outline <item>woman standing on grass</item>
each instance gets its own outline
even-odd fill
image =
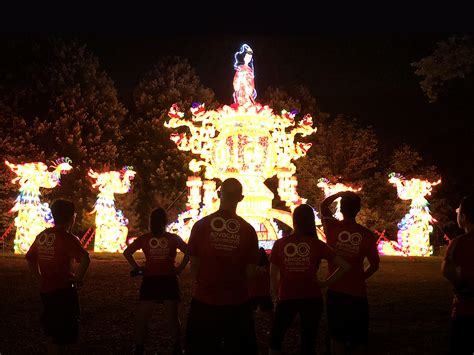
[[[173,354],[181,354],[180,335],[180,321],[178,315],[178,303],[180,299],[180,294],[177,276],[182,272],[189,260],[186,253],[187,244],[177,235],[166,232],[167,218],[165,210],[161,207],[152,211],[150,218],[150,232],[140,236],[131,243],[125,250],[123,254],[133,268],[132,274],[140,274],[144,269],[139,266],[133,256],[137,250],[142,249],[146,259],[140,293],[140,303],[137,313],[135,333],[136,346],[135,351],[138,355],[144,353],[144,342],[147,332],[147,328],[154,302],[164,303],[164,310],[167,317],[172,338],[174,342]],[[178,249],[186,254],[179,266],[175,268],[175,260]]]
[[[313,210],[309,205],[303,204],[294,209],[293,218],[294,231],[291,235],[283,237],[275,242],[271,253],[270,262],[271,286],[272,296],[276,305],[272,330],[271,330],[269,355],[281,354],[284,337],[287,331],[296,315],[300,314],[301,336],[301,354],[315,354],[315,347],[320,318],[323,312],[323,302],[321,289],[337,281],[350,269],[350,265],[317,237],[314,214]],[[331,260],[338,269],[324,281],[319,281],[317,277],[318,270],[321,259]]]

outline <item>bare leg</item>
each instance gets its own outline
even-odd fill
[[[138,308],[136,317],[135,332],[135,340],[137,345],[143,346],[147,333],[148,327],[148,323],[151,313],[153,306],[153,301],[140,301]]]
[[[168,326],[171,337],[176,351],[180,351],[181,347],[180,336],[180,321],[178,311],[178,301],[174,300],[164,300],[164,311],[168,322]]]

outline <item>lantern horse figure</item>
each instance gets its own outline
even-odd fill
[[[6,165],[18,176],[11,181],[20,185],[19,189],[20,193],[16,200],[14,207],[9,211],[12,213],[19,212],[15,219],[16,233],[14,243],[14,251],[17,255],[26,253],[37,235],[45,229],[53,226],[54,222],[49,205],[40,201],[40,188],[46,188],[51,189],[55,187],[59,184],[61,174],[72,169],[70,158],[60,158],[53,163],[51,172],[43,162],[36,162],[21,164],[15,164],[5,161]]]
[[[96,228],[94,248],[94,252],[116,252],[121,251],[125,248],[125,244],[128,231],[128,221],[124,216],[121,210],[116,210],[114,200],[114,194],[122,194],[127,193],[130,189],[131,183],[136,173],[131,167],[126,166],[120,171],[113,171],[102,173],[98,173],[90,169],[88,175],[95,180],[93,187],[99,189],[99,194],[93,210],[91,214],[96,213]]]

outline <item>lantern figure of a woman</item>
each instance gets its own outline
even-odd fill
[[[257,94],[255,89],[254,80],[253,51],[247,44],[243,44],[238,52],[236,52],[234,56],[235,60],[234,64],[235,74],[233,81],[234,92],[233,97],[236,104],[243,106],[254,105]]]

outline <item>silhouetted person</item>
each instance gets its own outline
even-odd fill
[[[474,330],[474,196],[469,196],[462,199],[457,211],[457,221],[460,228],[466,233],[459,236],[450,241],[442,265],[442,274],[454,285],[454,296],[452,307],[450,337],[450,354],[474,354],[474,342],[473,338]]]
[[[273,310],[273,305],[271,296],[270,291],[270,263],[265,249],[262,246],[259,250],[259,260],[256,269],[255,277],[249,282],[249,292],[251,305],[253,310],[259,310],[264,312],[268,312]]]
[[[378,270],[380,260],[376,243],[377,239],[371,231],[356,222],[356,217],[361,207],[360,197],[354,192],[347,191],[337,193],[326,198],[321,205],[322,222],[328,245],[339,255],[350,263],[351,269],[338,281],[328,287],[327,296],[327,312],[329,333],[331,338],[331,348],[332,354],[344,354],[349,347],[351,354],[367,353],[369,317],[366,284],[366,280]],[[329,207],[333,201],[341,196],[341,212],[344,220],[340,221],[333,217]],[[337,266],[334,262],[328,261],[328,273],[333,273]],[[370,265],[364,270],[364,261],[366,257]]]
[[[319,324],[323,309],[323,304],[321,288],[332,284],[338,280],[350,269],[350,265],[323,242],[318,239],[316,229],[314,212],[310,206],[304,204],[295,208],[293,215],[294,230],[292,234],[277,240],[274,244],[271,255],[271,285],[276,304],[274,319],[270,337],[270,347],[269,354],[280,354],[285,334],[298,313],[300,317],[301,333],[301,354],[316,354],[315,348]],[[326,259],[338,268],[324,281],[319,281],[317,277],[318,270],[321,259]]]
[[[77,290],[82,286],[84,277],[90,262],[89,254],[82,247],[78,238],[70,232],[75,220],[75,207],[73,203],[66,200],[58,199],[51,206],[51,210],[56,226],[45,230],[37,236],[26,255],[30,270],[34,276],[40,283],[40,294],[43,306],[42,324],[48,340],[48,353],[53,354],[65,352],[68,345],[78,342],[80,307]],[[72,267],[74,260],[80,263],[75,273]]]
[[[219,191],[220,203],[219,210],[203,218],[193,226],[189,242],[189,252],[191,263],[191,271],[195,280],[195,288],[189,311],[186,334],[187,342],[187,354],[257,354],[257,348],[253,316],[249,300],[248,280],[254,276],[256,265],[258,261],[258,240],[256,232],[252,226],[236,214],[237,204],[243,199],[242,186],[238,180],[231,178],[223,182]]]
[[[173,354],[181,354],[180,335],[180,321],[178,315],[178,303],[180,299],[180,293],[178,281],[178,277],[189,261],[189,257],[185,254],[179,266],[175,268],[175,260],[178,249],[186,254],[187,244],[177,235],[166,232],[167,218],[165,210],[160,207],[151,212],[149,224],[151,232],[142,235],[135,239],[124,251],[124,256],[133,268],[131,275],[143,273],[139,297],[140,301],[136,317],[135,339],[136,343],[135,353],[144,353],[144,343],[147,333],[148,324],[152,311],[154,302],[163,303],[170,333],[174,344]],[[139,248],[144,252],[146,261],[144,269],[138,265],[133,255]]]

